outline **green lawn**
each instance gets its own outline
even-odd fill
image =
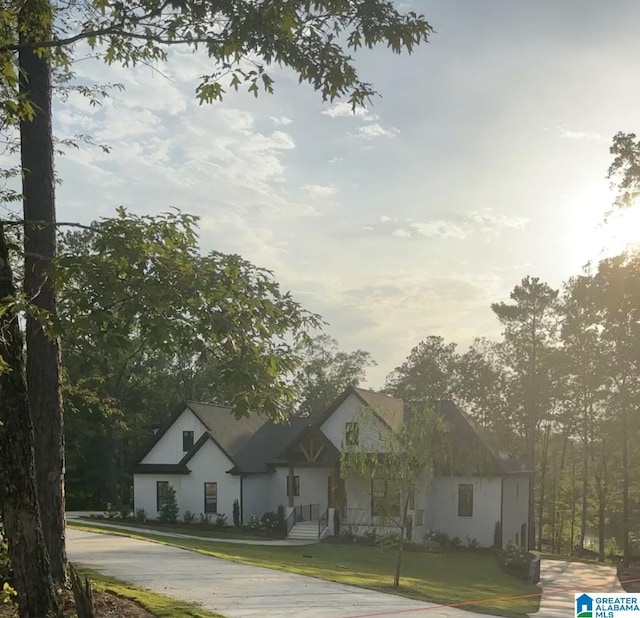
[[[304,546],[267,546],[221,543],[161,537],[145,532],[139,534],[112,531],[71,523],[72,527],[99,532],[110,532],[193,550],[205,554],[258,566],[276,569],[386,592],[393,592],[412,598],[447,605],[457,605],[466,610],[505,616],[522,616],[538,611],[540,589],[511,577],[502,572],[491,554],[464,552],[442,553],[405,553],[400,590],[394,590],[391,586],[395,561],[395,554],[373,547],[324,543]]]
[[[178,523],[174,524],[151,521],[146,523],[142,523],[127,521],[123,521],[119,519],[102,519],[86,517],[81,517],[80,520],[91,526],[105,524],[117,526],[117,525],[138,528],[142,531],[161,531],[205,537],[218,538],[245,539],[243,540],[275,540],[282,537],[267,537],[263,535],[253,534],[232,526],[226,526],[222,528],[215,528],[211,525],[205,526],[198,524],[190,524]]]
[[[178,600],[154,593],[150,591],[138,588],[118,580],[103,575],[80,565],[76,565],[79,573],[92,581],[96,590],[107,590],[113,592],[122,597],[134,600],[158,618],[223,618],[222,615],[204,610]]]

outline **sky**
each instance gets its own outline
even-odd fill
[[[205,57],[175,51],[166,65],[128,69],[82,60],[73,69],[86,82],[119,82],[126,87],[93,109],[77,96],[56,106],[54,129],[59,136],[86,133],[111,147],[110,154],[84,147],[59,159],[58,219],[85,222],[112,214],[119,204],[136,213],[160,213],[174,207],[201,217],[201,249],[237,253],[259,266],[271,269],[283,288],[329,323],[326,330],[344,350],[367,349],[378,364],[368,372],[367,385],[381,388],[386,377],[426,335],[440,335],[464,351],[476,336],[499,338],[500,327],[491,310],[491,303],[508,299],[509,291],[526,275],[538,276],[557,287],[589,261],[619,251],[626,242],[640,241],[640,215],[630,211],[624,220],[603,221],[613,199],[606,173],[610,163],[609,146],[614,133],[640,131],[640,36],[640,3],[634,1],[415,0],[401,5],[425,14],[437,33],[411,56],[396,56],[383,48],[356,54],[360,75],[380,92],[371,106],[353,115],[345,103],[329,104],[287,70],[273,68],[275,95],[229,94],[223,103],[199,106],[194,95],[199,77],[210,68]]]

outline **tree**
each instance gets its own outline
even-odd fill
[[[182,395],[181,386],[189,379],[192,396],[198,400],[212,400],[230,404],[239,416],[258,410],[276,420],[285,419],[296,403],[297,392],[291,380],[301,363],[297,350],[307,339],[307,331],[320,325],[318,317],[304,310],[287,292],[282,291],[270,272],[254,266],[238,256],[214,252],[200,256],[197,244],[197,218],[177,213],[138,217],[120,209],[116,218],[94,222],[89,229],[71,232],[63,236],[56,277],[60,299],[59,329],[66,341],[64,356],[68,407],[72,408],[70,434],[79,452],[70,454],[73,475],[94,473],[79,484],[73,477],[74,492],[83,492],[88,482],[94,482],[93,491],[102,494],[103,500],[116,504],[130,501],[128,470],[136,453],[132,445],[139,445],[152,423],[157,423]],[[95,458],[92,452],[110,452],[109,462]],[[89,459],[84,466],[76,463],[81,456]]]
[[[19,592],[19,615],[23,618],[31,616],[56,616],[58,611],[50,570],[49,559],[42,531],[35,478],[35,466],[32,447],[33,433],[23,363],[22,339],[18,323],[20,310],[23,306],[17,298],[10,265],[8,248],[5,241],[4,230],[0,225],[0,297],[7,302],[0,310],[0,397],[2,401],[0,420],[0,438],[2,497],[3,524],[8,541],[8,552],[16,577],[16,587]]]
[[[513,440],[512,429],[507,388],[507,375],[500,356],[499,346],[494,342],[484,339],[476,339],[468,351],[460,356],[456,364],[456,381],[454,392],[456,398],[467,412],[482,426],[490,430],[504,446],[510,446]]]
[[[397,589],[400,584],[403,551],[408,522],[409,504],[420,490],[427,487],[436,470],[446,467],[451,457],[450,429],[441,416],[427,406],[419,405],[413,407],[408,419],[399,428],[392,428],[381,422],[375,412],[369,408],[364,408],[357,420],[361,426],[359,445],[344,446],[341,455],[341,467],[347,480],[354,478],[370,483],[375,494],[372,501],[377,515],[382,518],[387,526],[393,526],[399,531],[395,540],[396,558],[393,585]],[[375,485],[383,486],[383,491],[375,492]]]
[[[366,368],[376,364],[367,351],[359,350],[350,353],[342,352],[338,349],[338,342],[334,339],[327,335],[319,335],[311,339],[302,342],[297,351],[302,359],[302,364],[296,375],[294,383],[300,398],[299,413],[306,415],[311,415],[323,412],[348,386],[357,386],[365,377]]]
[[[614,136],[610,151],[614,159],[608,171],[608,177],[618,189],[615,206],[619,208],[627,208],[633,206],[640,194],[640,140],[636,140],[636,134],[619,132]]]
[[[502,348],[503,361],[510,375],[510,402],[515,428],[524,439],[526,463],[533,472],[536,466],[536,443],[539,429],[551,408],[550,359],[556,333],[556,303],[558,292],[537,278],[527,277],[509,294],[513,304],[493,303],[492,308],[504,328]],[[533,547],[535,541],[534,518],[534,495],[533,474],[530,490],[530,506],[529,547]]]
[[[320,0],[316,2],[274,0],[254,3],[216,2],[209,0],[139,0],[131,2],[90,1],[74,0],[63,5],[45,0],[8,0],[0,10],[0,89],[3,95],[0,110],[20,124],[23,182],[23,209],[25,224],[25,252],[34,259],[26,271],[25,290],[42,309],[55,316],[56,301],[47,272],[55,256],[55,209],[51,122],[51,67],[68,65],[73,59],[74,44],[84,39],[107,63],[120,62],[125,65],[166,59],[170,47],[178,45],[204,51],[212,61],[212,72],[204,76],[196,91],[200,102],[220,100],[228,87],[237,89],[243,82],[256,97],[261,83],[266,92],[273,91],[273,81],[263,66],[275,64],[287,66],[329,101],[346,95],[354,108],[374,94],[373,87],[359,78],[348,51],[385,42],[396,54],[426,42],[433,29],[424,18],[413,13],[401,14],[388,0],[374,0],[365,4],[352,0]],[[60,364],[58,340],[46,337],[30,317],[27,326],[27,374],[37,420],[35,439],[38,484],[55,579],[64,578],[64,520],[62,412],[60,393]]]
[[[406,361],[390,373],[386,381],[385,390],[391,394],[408,402],[421,402],[425,404],[430,404],[435,401],[450,398],[455,386],[455,373],[457,360],[456,343],[446,343],[442,337],[436,336],[429,336],[412,349]]]
[[[625,254],[601,261],[592,281],[592,301],[596,308],[601,339],[607,351],[607,375],[610,381],[610,401],[617,421],[621,451],[622,495],[622,529],[624,566],[629,565],[631,551],[629,533],[631,512],[630,503],[633,482],[638,480],[631,472],[634,462],[634,451],[631,447],[640,431],[636,412],[640,404],[640,254]]]

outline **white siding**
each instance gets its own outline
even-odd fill
[[[149,519],[156,519],[159,514],[157,510],[157,481],[167,481],[174,488],[179,506],[180,502],[181,485],[183,481],[188,478],[186,475],[160,475],[134,474],[134,511],[140,509],[144,509]]]
[[[260,517],[267,511],[276,511],[278,504],[282,504],[286,506],[286,501],[279,502],[275,501],[273,506],[270,499],[270,492],[272,485],[272,475],[262,474],[264,475],[254,475],[243,478],[243,515],[244,523],[247,523],[252,515]]]
[[[331,468],[301,468],[294,468],[294,474],[300,477],[300,495],[294,497],[294,506],[314,504],[319,504],[319,516],[323,515],[328,506],[328,478],[331,473]]]
[[[378,450],[379,442],[377,438],[382,427],[381,423],[376,419],[374,415],[367,412],[363,413],[365,407],[361,400],[355,395],[351,394],[320,427],[325,436],[340,450],[343,445],[345,434],[345,427],[348,422],[359,422],[359,437],[361,446],[373,451]]]
[[[183,477],[181,492],[178,502],[182,514],[186,509],[196,514],[204,513],[204,482],[217,482],[217,512],[227,514],[227,521],[228,525],[233,525],[233,503],[235,499],[240,499],[240,477],[227,474],[228,470],[232,468],[233,464],[214,442],[209,439],[199,450],[189,462],[188,466],[192,472],[187,476]],[[215,515],[211,515],[214,520]]]
[[[519,544],[526,547],[526,539],[521,539],[521,525],[528,522],[529,482],[529,477],[526,475],[516,475],[505,478],[503,483],[502,512],[502,528],[503,546],[505,547],[509,544]]]
[[[476,539],[481,547],[489,547],[493,545],[495,525],[501,518],[501,493],[502,479],[497,477],[446,477],[434,479],[425,499],[425,526],[433,531],[441,531],[446,533],[451,537],[459,537],[464,545],[470,539]],[[472,484],[474,488],[473,503],[473,515],[469,517],[458,517],[458,488],[459,484]]]
[[[233,501],[240,498],[240,478],[226,473],[234,465],[213,441],[209,440],[201,447],[188,464],[191,473],[187,475],[166,475],[134,474],[134,504],[136,509],[144,508],[149,518],[153,519],[158,517],[156,494],[156,481],[168,481],[175,490],[181,518],[186,510],[195,514],[197,519],[204,510],[204,482],[217,482],[218,513],[225,513],[229,524],[233,524]],[[180,448],[182,436],[180,431]]]
[[[140,463],[147,464],[159,463],[162,464],[173,464],[177,463],[184,457],[185,453],[182,449],[183,441],[183,431],[194,431],[194,444],[202,435],[207,430],[197,417],[187,408],[176,420],[158,442],[144,458]]]

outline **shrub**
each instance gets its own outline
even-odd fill
[[[279,527],[279,533],[285,536],[286,530],[286,526],[285,509],[282,504],[278,506],[277,512],[277,516]]]
[[[195,517],[195,514],[188,510],[186,510],[183,514],[183,520],[185,524],[190,524],[194,521]]]
[[[173,487],[169,485],[166,500],[160,510],[159,521],[165,523],[176,523],[179,513],[179,509],[176,497],[176,493]]]
[[[362,536],[362,543],[369,545],[375,545],[378,539],[376,528],[366,529]]]
[[[0,581],[8,582],[13,584],[13,572],[8,552],[8,547],[6,541],[2,541],[0,544]]]
[[[120,518],[124,521],[128,520],[131,516],[132,512],[132,510],[130,506],[126,504],[123,504],[120,508]]]
[[[227,526],[227,515],[223,513],[218,513],[217,515],[216,513],[216,518],[214,524],[213,524],[215,528],[222,528]]]
[[[431,540],[440,547],[444,548],[450,545],[450,538],[448,534],[444,532],[440,531],[434,531],[431,535]]]
[[[475,550],[479,549],[480,546],[478,540],[475,538],[469,538],[468,536],[466,537],[467,547],[470,549]]]
[[[513,545],[509,545],[505,550],[497,554],[498,561],[506,572],[520,579],[529,580],[529,565],[533,556],[520,547]]]
[[[199,523],[202,525],[210,525],[211,523],[211,514],[207,514],[201,513],[199,515]]]
[[[233,503],[233,523],[235,527],[239,527],[241,523],[240,518],[240,507],[238,499],[235,499]]]
[[[493,544],[496,549],[502,549],[502,529],[500,521],[496,521],[494,529]]]
[[[448,548],[454,549],[460,546],[461,542],[461,539],[457,536],[455,536],[449,539]]]
[[[262,527],[261,521],[256,514],[250,516],[248,523],[244,527],[246,530],[254,532],[259,531]]]
[[[280,533],[282,529],[283,525],[277,513],[273,512],[265,512],[261,518],[260,521],[266,532],[271,535],[275,535]]]
[[[136,522],[141,523],[146,523],[148,519],[147,514],[144,508],[138,508],[135,512],[135,518]]]

